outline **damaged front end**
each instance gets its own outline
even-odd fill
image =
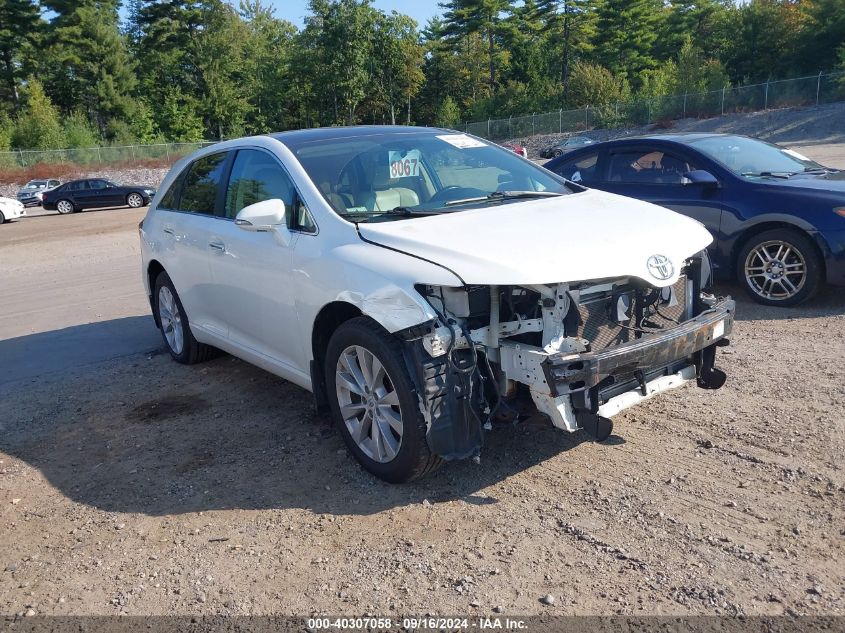
[[[612,432],[611,416],[656,394],[695,379],[701,388],[716,389],[724,384],[726,375],[714,366],[716,347],[727,345],[734,318],[734,301],[710,295],[710,267],[705,250],[684,262],[678,281],[666,287],[654,286],[636,277],[526,286],[468,286],[460,288],[424,285],[416,286],[438,315],[438,319],[397,333],[404,341],[406,362],[419,392],[421,409],[428,425],[427,438],[431,451],[449,460],[479,455],[484,431],[496,419],[514,419],[521,403],[531,403],[550,418],[555,426],[571,432],[583,429],[600,441]]]

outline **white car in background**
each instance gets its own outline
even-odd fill
[[[375,126],[305,130],[228,141],[205,148],[178,162],[165,179],[140,226],[143,278],[157,326],[172,357],[181,364],[199,362],[219,348],[314,392],[318,409],[330,411],[350,451],[368,471],[391,482],[407,481],[430,471],[442,461],[479,456],[485,432],[494,421],[515,419],[516,411],[532,405],[564,431],[583,429],[599,441],[610,436],[612,414],[692,379],[702,388],[718,389],[726,375],[714,367],[716,347],[726,344],[733,323],[734,301],[712,295],[706,247],[713,240],[702,224],[658,206],[578,186],[502,148],[472,136],[439,129]]]
[[[52,190],[61,185],[61,181],[57,179],[38,179],[27,182],[17,193],[17,200],[21,202],[26,207],[40,206],[42,199],[44,193]]]
[[[8,221],[22,217],[27,214],[24,205],[18,201],[14,199],[4,197],[0,197],[0,224],[4,223]]]

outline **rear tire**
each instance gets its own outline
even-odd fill
[[[67,214],[74,213],[77,209],[74,204],[70,200],[62,199],[57,202],[56,206],[56,210],[61,214]]]
[[[1,211],[0,213],[0,224],[4,224],[7,221],[3,213]]]
[[[563,154],[562,150],[554,150],[552,154],[552,158],[553,156],[554,158],[562,156]]]
[[[166,272],[161,272],[156,279],[154,287],[155,309],[164,342],[172,358],[176,361],[183,364],[194,364],[208,360],[216,354],[217,349],[209,345],[198,342],[192,334],[187,316],[173,284]]]
[[[823,283],[823,263],[810,237],[800,231],[791,229],[772,229],[751,237],[741,248],[736,261],[737,276],[739,281],[754,300],[764,305],[777,306],[794,306],[812,298]]]
[[[132,208],[138,208],[142,207],[144,202],[143,198],[140,194],[136,193],[130,193],[127,197],[126,201],[128,206]]]
[[[405,364],[400,344],[376,323],[367,317],[358,317],[345,322],[335,332],[329,341],[324,367],[328,398],[333,419],[348,448],[365,469],[379,478],[392,483],[408,482],[434,470],[443,460],[430,452],[426,438],[427,425],[420,410],[419,399]]]

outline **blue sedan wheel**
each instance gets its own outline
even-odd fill
[[[750,240],[742,250],[738,259],[739,277],[755,300],[763,304],[784,306],[795,305],[809,299],[817,290],[821,281],[821,267],[818,255],[809,238],[796,231],[784,229],[776,229],[761,233]]]

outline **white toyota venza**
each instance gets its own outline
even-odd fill
[[[611,434],[614,413],[693,379],[702,389],[722,387],[726,375],[714,366],[716,347],[727,344],[733,321],[734,301],[712,295],[706,248],[713,238],[701,224],[664,208],[583,187],[567,181],[497,145],[454,131],[411,127],[353,127],[296,131],[234,140],[204,148],[176,164],[165,179],[140,227],[144,281],[156,323],[174,360],[194,364],[221,349],[314,392],[317,409],[329,411],[350,450],[368,471],[391,482],[407,481],[430,471],[443,461],[478,456],[490,425],[538,410],[557,427],[571,432],[582,429],[600,442]]]

